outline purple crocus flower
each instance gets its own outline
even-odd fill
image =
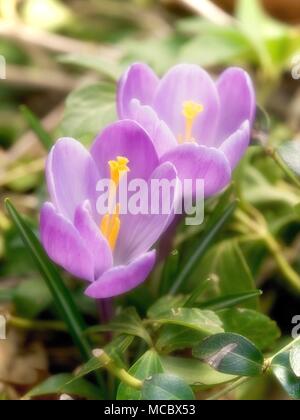
[[[136,287],[146,279],[155,264],[156,252],[150,249],[170,223],[171,214],[121,215],[117,207],[111,212],[101,216],[97,212],[97,184],[100,179],[111,179],[118,188],[124,173],[128,174],[128,182],[132,179],[142,179],[148,182],[161,179],[176,180],[176,170],[172,164],[166,163],[159,166],[159,159],[152,142],[147,133],[134,121],[121,121],[108,127],[97,138],[89,151],[84,148],[82,144],[71,138],[64,138],[58,141],[51,151],[47,161],[46,172],[48,190],[52,201],[45,203],[41,211],[40,232],[43,245],[50,258],[73,275],[91,283],[85,293],[91,298],[107,298],[122,294]],[[175,203],[175,190],[170,200]]]
[[[222,190],[230,181],[233,170],[247,149],[250,139],[250,130],[255,118],[256,99],[254,89],[249,75],[243,70],[239,68],[228,68],[215,83],[206,71],[195,65],[184,64],[175,66],[160,80],[156,75],[147,65],[138,63],[131,66],[121,79],[118,89],[118,112],[120,119],[132,119],[138,122],[147,131],[155,146],[161,162],[169,161],[175,165],[180,179],[203,179],[205,187],[205,196],[211,196]]]

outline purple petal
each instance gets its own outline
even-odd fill
[[[138,100],[135,99],[131,101],[131,111],[132,119],[141,125],[145,130],[153,141],[154,145],[159,157],[161,156],[169,150],[177,146],[177,141],[173,134],[166,124],[161,120],[160,120],[155,112],[151,107],[146,105],[142,105]]]
[[[156,168],[148,183],[148,189],[144,198],[148,201],[148,205],[146,209],[147,214],[135,214],[129,213],[121,216],[121,227],[120,234],[115,253],[115,262],[123,264],[135,259],[139,255],[143,254],[149,250],[158,240],[161,235],[168,227],[174,216],[174,208],[176,204],[177,196],[177,181],[178,183],[177,173],[173,165],[168,162]],[[158,197],[152,197],[155,205],[158,204],[158,209],[153,208],[156,214],[152,214],[151,209],[151,184],[153,180],[161,180],[169,182],[174,182],[174,188],[170,188],[169,201],[161,189],[155,187],[155,191],[158,191]],[[162,209],[162,200],[165,199],[166,205],[166,209]]]
[[[96,224],[92,217],[91,212],[91,207],[89,202],[86,202],[77,208],[75,215],[75,221],[74,223],[76,228],[80,234],[82,239],[85,246],[90,252],[93,258],[94,270],[95,274],[95,278],[97,278],[106,271],[112,267],[113,263],[113,259],[111,250],[109,245],[107,241],[103,236],[100,229]]]
[[[245,121],[242,125],[239,130],[238,130],[233,134],[221,145],[220,150],[224,153],[228,160],[232,169],[233,170],[239,162],[242,157],[246,151],[249,145],[250,141],[250,126],[249,121]]]
[[[183,104],[187,101],[192,101],[203,105],[204,111],[195,119],[193,130],[193,136],[199,144],[211,144],[215,132],[219,114],[219,100],[217,91],[214,83],[209,74],[199,67],[195,65],[182,64],[171,69],[162,80],[159,85],[154,101],[154,108],[158,116],[172,129],[174,136],[178,139],[185,134],[185,119],[183,115]]]
[[[123,294],[135,288],[145,281],[152,270],[154,266],[156,258],[156,253],[153,251],[141,256],[130,264],[126,266],[121,266],[113,268],[102,275],[99,280],[96,281],[89,286],[85,292],[87,296],[98,299],[103,298],[109,298]]]
[[[148,180],[151,174],[158,164],[158,157],[151,139],[142,127],[134,121],[124,120],[113,124],[106,128],[96,139],[91,150],[92,155],[100,172],[101,179],[110,179],[108,161],[117,159],[117,156],[123,156],[129,159],[129,165],[130,171],[128,174],[128,181],[137,178]]]
[[[256,99],[254,87],[250,77],[247,72],[240,68],[228,68],[220,77],[217,83],[217,87],[219,94],[221,107],[220,112],[220,118],[218,132],[216,137],[217,143],[215,143],[216,146],[220,145],[223,141],[240,128],[244,121],[248,120],[251,126],[254,122],[256,107]]]
[[[79,204],[86,200],[90,200],[93,206],[93,211],[95,211],[96,195],[96,187],[99,177],[97,169],[93,160],[88,151],[76,140],[69,138],[63,138],[58,141],[51,151],[48,158],[46,166],[46,175],[48,188],[51,199],[57,209],[73,223],[75,210]]]
[[[182,183],[186,180],[193,180],[193,192],[195,192],[195,185],[196,179],[204,181],[205,198],[211,196],[221,191],[230,182],[231,174],[231,169],[228,161],[223,152],[217,149],[204,146],[200,146],[195,144],[184,144],[169,152],[162,157],[162,162],[168,161],[173,163],[177,170],[178,176]]]
[[[154,95],[159,82],[158,78],[152,70],[145,64],[141,63],[137,63],[132,65],[122,77],[119,83],[117,95],[117,105],[119,117],[121,119],[131,118],[130,107],[130,103],[132,99],[137,99],[144,105],[151,105],[153,101]]]
[[[51,203],[45,203],[41,211],[40,228],[41,241],[48,255],[54,262],[62,267],[67,271],[78,278],[90,281],[94,281],[94,262],[91,254],[85,245],[80,235],[73,225],[63,216],[59,214]]]

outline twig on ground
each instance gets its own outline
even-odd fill
[[[40,69],[21,66],[8,65],[6,71],[7,75],[6,79],[1,82],[4,83],[26,87],[41,89],[47,89],[57,91],[68,92],[74,89],[79,82],[73,77],[67,74],[60,71],[48,69]]]
[[[59,35],[50,33],[42,30],[30,27],[19,22],[18,23],[14,23],[2,20],[0,20],[0,36],[7,39],[24,43],[29,43],[54,52],[63,54],[74,53],[90,54],[93,55],[100,56],[104,59],[116,61],[121,55],[121,51],[114,47],[110,46],[106,46],[89,43]]]
[[[186,7],[195,13],[202,16],[206,18],[212,22],[218,25],[224,26],[233,24],[235,21],[233,17],[228,14],[220,8],[208,0],[175,0],[180,4]]]

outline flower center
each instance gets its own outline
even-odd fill
[[[180,140],[193,141],[193,133],[192,133],[195,120],[198,116],[200,114],[204,111],[204,106],[201,104],[197,103],[193,101],[186,101],[183,103],[182,114],[185,118],[185,132],[184,139],[180,135]]]
[[[120,204],[115,202],[118,187],[122,178],[126,173],[130,171],[128,165],[129,161],[126,157],[118,156],[116,160],[112,160],[108,162],[110,169],[110,178],[109,201],[108,206],[109,210],[108,213],[103,216],[100,227],[102,233],[108,241],[112,251],[114,251],[119,234],[121,225],[120,216],[119,218],[120,208]]]

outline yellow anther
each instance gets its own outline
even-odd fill
[[[192,140],[193,138],[192,132],[193,128],[194,122],[197,116],[204,111],[204,109],[203,105],[192,101],[185,101],[183,104],[183,109],[182,113],[186,120],[185,140]]]
[[[101,232],[107,240],[110,246],[112,251],[114,251],[120,231],[121,223],[119,215],[120,213],[120,204],[114,204],[116,200],[117,188],[119,184],[121,179],[125,174],[130,171],[128,165],[129,161],[126,157],[118,156],[116,160],[112,160],[108,162],[110,168],[111,184],[109,194],[109,212],[103,216],[100,227]]]
[[[117,160],[112,160],[108,162],[110,169],[111,180],[114,182],[116,187],[118,186],[120,181],[122,177],[125,173],[131,171],[128,167],[129,160],[125,157],[119,156],[115,159]]]

